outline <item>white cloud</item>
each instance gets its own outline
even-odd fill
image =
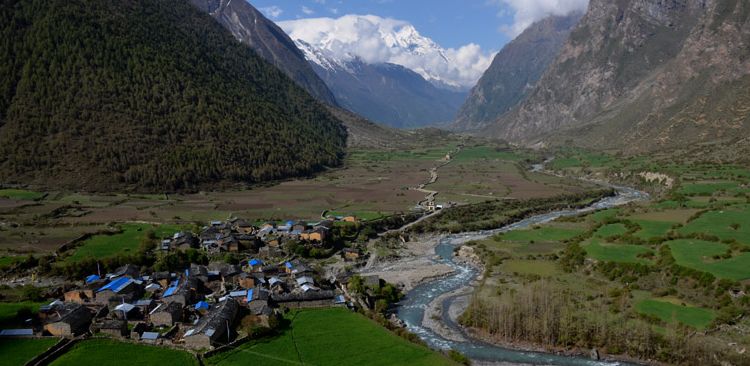
[[[589,0],[492,0],[492,2],[501,6],[500,16],[505,16],[508,6],[513,14],[513,24],[500,27],[502,31],[510,36],[515,37],[533,23],[548,16],[554,15],[563,16],[575,11],[586,11]]]
[[[306,6],[302,6],[301,10],[304,14],[309,15],[313,14],[314,12],[315,11]]]
[[[323,50],[329,55],[340,60],[350,60],[357,57],[368,63],[393,63],[412,69],[427,79],[438,81],[466,88],[473,86],[492,61],[494,54],[483,50],[478,45],[471,43],[455,49],[444,49],[428,38],[421,36],[410,23],[403,21],[371,15],[345,15],[339,18],[312,18],[279,22],[280,26],[295,40],[301,40],[319,49]]]
[[[283,12],[283,11],[280,7],[276,6],[270,6],[266,7],[259,8],[259,9],[262,13],[268,17],[273,18],[278,18]]]

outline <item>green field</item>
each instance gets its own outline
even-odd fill
[[[583,230],[551,227],[547,226],[528,230],[516,230],[501,234],[495,237],[496,240],[500,240],[529,243],[536,242],[563,241],[574,237],[582,232]]]
[[[160,347],[119,342],[106,339],[93,339],[80,342],[52,363],[53,366],[85,366],[89,365],[126,366],[139,366],[190,365],[199,365],[194,356],[187,352]]]
[[[0,353],[3,357],[0,357],[0,366],[14,366],[23,365],[31,359],[45,351],[57,343],[60,339],[54,338],[35,339],[27,338],[20,338],[18,339],[0,339]]]
[[[649,315],[655,316],[665,322],[670,323],[677,322],[685,324],[700,330],[704,329],[711,323],[715,316],[711,310],[695,307],[685,306],[666,301],[662,301],[651,299],[647,299],[636,304],[636,310],[641,313]]]
[[[697,233],[704,233],[717,236],[722,239],[735,239],[744,244],[750,245],[750,207],[745,205],[728,208],[724,210],[706,212],[677,231],[684,234]]]
[[[0,268],[8,267],[9,266],[13,264],[17,259],[16,257],[10,256],[2,256],[4,257],[0,257]]]
[[[43,198],[45,194],[43,193],[25,190],[17,189],[0,189],[0,198],[5,198],[19,200],[37,200]]]
[[[560,272],[556,263],[552,261],[528,260],[522,260],[515,259],[511,260],[505,260],[500,267],[501,271],[509,273],[517,273],[523,275],[536,275],[544,277],[549,277],[560,273]]]
[[[551,168],[556,170],[574,168],[585,166],[596,168],[607,167],[613,165],[618,161],[611,156],[604,154],[571,149],[565,153],[560,157],[555,158],[549,165]]]
[[[494,148],[489,146],[478,146],[476,147],[468,147],[461,150],[453,159],[454,162],[463,162],[477,160],[493,160],[516,161],[525,160],[528,157],[520,153],[503,149]]]
[[[610,209],[600,210],[588,216],[591,219],[596,222],[601,222],[607,219],[616,217],[620,212],[620,208],[612,208]]]
[[[584,246],[588,256],[599,261],[604,261],[626,263],[641,263],[648,264],[649,261],[643,258],[639,258],[638,255],[650,251],[647,247],[635,245],[627,245],[603,243],[596,239],[592,239],[589,244]]]
[[[39,308],[43,303],[27,302],[19,302],[17,303],[0,303],[0,328],[11,328],[21,326],[23,319],[18,319],[17,314],[18,311],[23,308],[30,308],[32,312],[38,312]]]
[[[596,231],[596,236],[602,238],[606,238],[614,236],[624,235],[628,230],[625,225],[620,223],[615,224],[610,224],[602,226]]]
[[[750,278],[750,252],[742,253],[727,259],[713,259],[714,256],[722,255],[727,252],[728,246],[721,243],[696,240],[684,240],[675,240],[667,243],[670,247],[673,256],[677,264],[697,270],[710,273],[719,278],[735,280],[742,280]]]
[[[294,313],[290,327],[281,336],[268,340],[251,342],[243,345],[234,350],[216,355],[206,360],[206,364],[223,366],[240,365],[299,365],[303,364],[314,365],[448,365],[452,363],[441,355],[426,348],[409,342],[388,331],[365,317],[342,308],[333,309],[305,310]]]
[[[679,192],[683,194],[688,195],[705,196],[713,194],[720,191],[729,191],[738,188],[739,183],[735,182],[708,182],[704,183],[691,183],[685,184],[679,188]]]
[[[65,260],[74,262],[87,258],[105,258],[114,256],[120,254],[135,253],[138,249],[140,244],[149,230],[153,230],[157,238],[170,236],[181,229],[178,225],[164,225],[154,226],[149,224],[133,223],[118,225],[122,232],[114,235],[96,235],[85,241],[81,246],[76,248],[72,255]]]
[[[635,222],[640,226],[640,230],[637,231],[634,235],[639,238],[646,240],[655,237],[660,237],[666,235],[674,224],[675,223],[660,221],[636,220]]]

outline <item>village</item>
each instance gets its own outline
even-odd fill
[[[39,309],[38,313],[28,315],[23,328],[0,330],[0,337],[63,337],[70,341],[93,337],[104,337],[205,352],[265,334],[279,325],[284,313],[292,309],[339,307],[372,309],[380,297],[374,291],[361,291],[362,288],[378,289],[384,284],[378,276],[356,276],[350,269],[367,260],[360,249],[348,247],[335,249],[342,262],[349,264],[333,272],[320,266],[313,267],[307,259],[301,258],[288,250],[291,244],[330,250],[331,230],[337,224],[351,225],[357,222],[356,217],[332,217],[316,223],[293,221],[255,226],[242,219],[212,222],[197,233],[181,231],[160,240],[152,255],[158,255],[189,250],[200,250],[212,260],[206,265],[192,263],[180,271],[157,271],[128,264],[108,273],[93,273],[76,281],[70,281],[57,290],[57,298]],[[222,252],[244,257],[237,265],[220,260]],[[359,290],[350,292],[349,281],[355,277]],[[48,353],[59,351],[54,347]]]

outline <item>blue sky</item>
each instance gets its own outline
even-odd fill
[[[318,17],[330,17],[334,18],[347,14],[371,14],[411,22],[421,34],[434,40],[443,47],[457,48],[470,43],[479,44],[485,51],[498,51],[513,35],[501,29],[513,25],[515,12],[511,6],[500,0],[491,1],[485,0],[251,0],[250,3],[256,7],[263,10],[266,15],[276,21]],[[272,10],[280,10],[280,13]]]

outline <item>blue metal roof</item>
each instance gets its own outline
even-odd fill
[[[287,268],[292,269],[293,267],[292,263],[287,261],[288,262],[285,262],[286,269]]]
[[[196,310],[205,309],[209,309],[209,307],[210,307],[208,303],[204,301],[201,301],[195,304],[195,308]]]
[[[253,289],[249,289],[247,292],[247,299],[246,299],[248,303],[252,301],[253,301],[253,294],[254,290]]]
[[[136,282],[132,279],[126,279],[128,280],[124,282],[115,287],[113,290],[116,293],[118,293],[130,284],[134,282]]]
[[[176,292],[177,288],[178,287],[169,287],[164,293],[162,296],[163,297],[167,297],[171,296]]]
[[[248,265],[254,266],[258,265],[262,265],[264,263],[261,260],[257,259],[251,259],[248,263],[250,264]]]
[[[175,293],[179,286],[179,280],[174,280],[170,285],[170,287],[166,290],[162,296],[163,297],[167,297],[171,296]]]
[[[159,338],[159,333],[155,332],[143,332],[141,336],[141,339],[148,340],[155,340]]]
[[[85,283],[90,283],[98,280],[101,278],[97,275],[90,275],[85,278]]]
[[[111,290],[115,292],[121,291],[123,287],[127,285],[127,283],[132,280],[131,279],[126,277],[121,277],[110,282],[104,286],[97,290],[97,292],[99,292],[107,290]]]

